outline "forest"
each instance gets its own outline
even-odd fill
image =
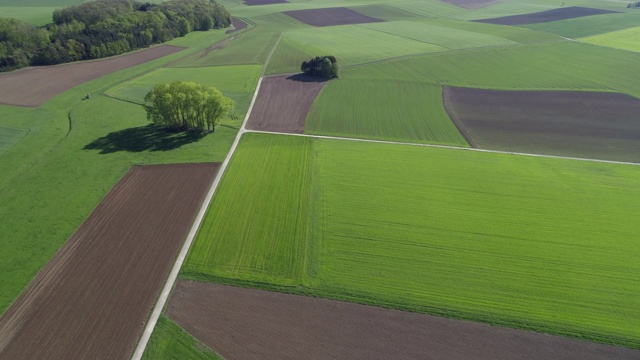
[[[33,65],[50,65],[80,60],[95,59],[117,55],[183,36],[192,31],[204,31],[214,28],[228,27],[231,22],[230,14],[224,7],[213,0],[172,0],[158,4],[144,3],[131,0],[96,0],[76,6],[55,10],[50,24],[40,27],[9,18],[0,18],[0,71],[7,71]]]

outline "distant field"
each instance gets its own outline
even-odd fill
[[[330,81],[321,92],[305,122],[305,133],[386,140],[416,142],[425,142],[459,146],[469,146],[447,115],[442,105],[442,91],[439,86],[417,82],[377,81],[352,81],[344,79]]]
[[[445,47],[434,44],[426,43],[369,29],[359,25],[347,25],[343,26],[294,30],[286,32],[285,36],[301,45],[305,51],[307,46],[321,50],[325,53],[334,55],[342,65],[351,65],[403,55],[426,53],[444,50]]]
[[[640,100],[627,95],[613,93],[550,91],[505,91],[446,87],[444,93],[444,101],[446,109],[477,147],[487,149],[620,161],[640,162],[640,124],[637,117],[640,112]]]
[[[182,269],[183,273],[209,277],[238,279],[287,285],[299,284],[306,276],[308,245],[309,217],[312,195],[312,140],[305,138],[286,136],[263,136],[256,134],[244,135],[209,209]]]
[[[601,15],[585,17],[537,24],[525,25],[528,28],[540,30],[571,38],[577,38],[600,34],[633,27],[640,25],[640,12],[630,12],[628,13],[605,14]]]
[[[640,97],[640,73],[634,70],[637,63],[637,54],[624,51],[567,41],[554,43],[471,50],[421,56],[343,69],[342,74],[345,79],[379,80],[396,81],[421,79],[423,81],[461,87],[530,90],[584,90],[615,91]]]
[[[326,8],[286,11],[283,13],[295,19],[308,25],[321,27],[326,26],[348,25],[355,24],[382,22],[383,20],[364,15],[348,8],[342,7],[338,7],[334,8]]]
[[[579,40],[581,41],[597,45],[600,45],[629,51],[640,52],[640,41],[638,40],[640,37],[640,27],[632,27],[634,28],[625,29],[598,35],[582,38]]]
[[[470,20],[513,15],[532,13],[558,8],[558,4],[545,4],[540,1],[532,2],[510,1],[504,1],[493,5],[471,11],[460,11],[452,16],[453,18],[466,20]]]
[[[1,17],[6,17],[18,19],[25,22],[37,25],[44,25],[52,22],[52,15],[54,10],[60,7],[25,7],[21,6],[9,7],[0,5],[0,9]]]
[[[313,46],[309,45],[305,46],[284,36],[278,44],[267,67],[266,74],[268,75],[292,73],[297,73],[301,71],[301,63],[310,59],[324,52],[323,50],[315,50]]]
[[[423,20],[426,24],[433,25],[443,28],[448,28],[457,29],[477,34],[483,34],[492,37],[509,40],[510,41],[523,44],[537,42],[557,41],[561,39],[558,36],[541,31],[519,27],[510,27],[488,24],[444,18]]]
[[[414,13],[394,7],[390,5],[384,4],[377,4],[373,5],[368,5],[352,7],[352,9],[364,15],[372,17],[381,19],[386,21],[390,21],[414,18],[419,18],[418,14]]]
[[[413,13],[422,17],[441,17],[451,15],[463,10],[458,7],[445,3],[444,1],[436,0],[429,0],[425,1],[421,0],[420,1],[398,2],[392,2],[387,5]]]
[[[0,127],[0,155],[1,155],[8,150],[18,142],[24,136],[25,136],[28,131],[24,129],[17,129],[4,127]]]
[[[522,25],[540,23],[582,17],[590,16],[613,13],[614,11],[609,10],[583,7],[574,6],[572,7],[565,7],[538,12],[525,14],[475,20],[479,22],[490,23],[500,25]]]
[[[118,85],[108,90],[107,94],[120,98],[142,103],[146,94],[150,91],[153,86],[159,83],[177,81],[191,81],[209,86],[213,86],[235,101],[236,105],[235,113],[238,118],[243,118],[250,104],[261,70],[261,65],[239,65],[237,66],[223,66],[200,68],[161,68]]]
[[[248,134],[241,144],[190,253],[183,275],[193,278],[274,288],[301,293],[406,309],[571,336],[640,348],[640,299],[634,295],[640,290],[639,265],[635,260],[640,225],[635,221],[636,200],[640,194],[640,167],[465,151],[330,140],[311,140],[294,137]]]

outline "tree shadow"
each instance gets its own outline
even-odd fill
[[[301,73],[293,75],[292,75],[286,78],[288,80],[307,83],[312,82],[320,83],[321,82],[325,82],[330,79],[328,79],[320,77],[311,76]]]
[[[153,151],[166,151],[175,149],[190,143],[197,142],[207,134],[202,132],[181,132],[171,131],[161,127],[151,124],[146,126],[126,129],[110,133],[91,142],[84,147],[85,150],[101,150],[99,154],[108,154],[120,151],[132,152]]]

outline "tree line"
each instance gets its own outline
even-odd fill
[[[117,55],[137,49],[164,42],[197,30],[203,31],[211,29],[228,27],[231,23],[230,15],[224,7],[213,0],[172,0],[159,4],[144,3],[133,0],[97,0],[66,8],[55,10],[53,14],[53,23],[40,27],[9,18],[0,18],[0,71],[7,71],[31,65],[49,65],[81,60],[94,59]]]

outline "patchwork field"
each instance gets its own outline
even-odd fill
[[[639,351],[558,337],[450,319],[316,298],[188,281],[179,281],[167,308],[167,316],[209,346],[216,349],[227,359],[302,359],[339,358],[362,359],[404,359],[443,358],[455,360],[478,359],[494,360],[560,358],[568,360],[609,359],[632,359],[639,355]]]
[[[184,266],[183,277],[210,281],[241,284],[411,310],[581,338],[639,348],[640,299],[634,296],[640,288],[636,275],[640,268],[633,260],[640,228],[634,219],[640,179],[640,168],[633,166],[481,153],[470,151],[304,138],[246,133]]]
[[[520,25],[541,23],[588,16],[615,13],[615,11],[574,6],[572,7],[560,8],[534,13],[495,18],[475,20],[475,21],[500,25]]]
[[[185,49],[181,47],[168,45],[159,46],[135,52],[102,60],[89,61],[43,67],[32,67],[6,73],[0,73],[0,104],[34,107],[39,106],[56,95],[93,79],[174,53]]]
[[[340,7],[336,8],[327,8],[303,10],[284,11],[284,13],[299,21],[309,25],[320,27],[329,26],[343,25],[379,22],[383,20],[364,15],[348,8]]]
[[[550,22],[526,25],[527,28],[545,31],[570,38],[580,38],[624,29],[638,26],[640,22],[640,13],[631,12],[629,13],[620,13],[606,14],[595,16],[583,17]]]
[[[637,52],[640,52],[640,44],[637,40],[640,35],[640,27],[635,27],[627,29],[602,34],[581,38],[580,41],[593,44]]]
[[[307,114],[317,95],[326,83],[315,78],[302,75],[267,77],[263,79],[259,93],[247,125],[247,129],[290,133],[303,133]]]
[[[454,5],[468,9],[475,9],[495,4],[500,2],[503,0],[442,0],[448,3]]]
[[[442,91],[440,87],[432,84],[406,81],[352,81],[344,79],[337,81],[330,81],[320,94],[308,116],[305,124],[304,133],[408,142],[426,142],[467,147],[468,144],[450,120],[442,105]]]
[[[56,358],[96,358],[129,359],[154,303],[218,168],[217,164],[185,164],[177,165],[132,168],[108,194],[82,225],[32,281],[22,294],[9,308],[0,319],[0,357],[10,359]]]
[[[471,138],[475,146],[488,149],[622,161],[640,162],[640,126],[637,115],[640,111],[640,100],[627,95],[607,93],[541,91],[502,91],[446,87],[444,91],[444,104],[451,118],[456,120],[465,133]]]

